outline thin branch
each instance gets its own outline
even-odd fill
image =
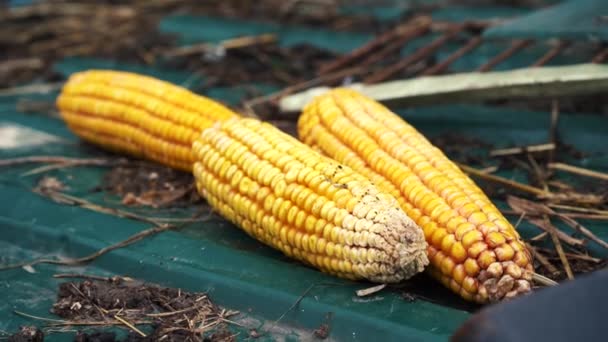
[[[506,156],[510,156],[520,154],[529,153],[544,152],[554,150],[556,147],[554,143],[545,143],[547,144],[531,145],[525,146],[500,149],[496,149],[489,152],[490,157]]]
[[[567,258],[565,254],[559,238],[557,234],[557,229],[553,225],[548,222],[549,220],[546,215],[543,220],[547,222],[546,228],[547,227],[550,235],[552,239],[553,243],[562,263],[566,273],[568,279],[573,280],[574,276],[571,267]]]
[[[580,167],[570,165],[562,163],[548,163],[548,169],[559,170],[587,177],[594,178],[606,181],[608,181],[608,173],[605,173],[591,170]]]
[[[0,271],[5,270],[19,268],[26,266],[33,266],[39,264],[51,264],[69,266],[80,265],[91,261],[111,251],[130,245],[147,237],[166,231],[178,228],[178,226],[172,225],[163,225],[147,229],[137,233],[122,241],[103,248],[92,254],[79,258],[73,259],[59,260],[55,259],[41,258],[29,261],[6,265],[4,266],[0,266]]]
[[[13,313],[20,316],[38,320],[49,322],[59,323],[63,323],[67,322],[65,320],[61,320],[46,318],[32,315],[22,312],[15,310],[13,310]]]
[[[542,275],[537,273],[533,273],[532,275],[532,279],[541,284],[545,286],[555,286],[559,285],[558,283]]]
[[[599,245],[607,249],[608,249],[608,243],[595,235],[595,234],[573,219],[567,216],[563,215],[559,213],[555,213],[558,218],[559,218],[568,225],[586,237],[595,242]]]
[[[21,95],[32,94],[43,94],[58,90],[64,85],[64,82],[56,82],[58,83],[34,84],[32,85],[15,87],[0,89],[0,97],[9,96]]]
[[[529,250],[533,252],[535,258],[552,274],[558,274],[559,270],[552,264],[550,262],[545,256],[540,253],[539,252],[536,247],[531,245],[527,242],[526,245]]]
[[[77,158],[62,156],[50,156],[41,155],[37,156],[33,156],[10,158],[0,160],[0,167],[36,163],[61,164],[90,165],[98,166],[119,165],[127,164],[128,160],[124,158],[109,159],[105,158]]]
[[[56,191],[50,191],[42,189],[33,189],[34,192],[51,199],[56,202],[71,205],[76,205],[93,211],[125,218],[137,220],[159,226],[163,225],[164,223],[157,219],[137,214],[127,211],[115,208],[111,208],[102,206],[81,198]]]
[[[487,181],[489,181],[507,186],[514,189],[533,194],[539,196],[549,196],[553,195],[550,192],[528,185],[521,183],[495,175],[491,174],[484,173],[472,167],[461,164],[457,165],[465,172]]]
[[[147,335],[126,320],[121,317],[117,315],[115,315],[114,318],[122,323],[126,326],[128,327],[139,334],[141,336],[145,338]]]

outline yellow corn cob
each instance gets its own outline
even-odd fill
[[[337,161],[351,167],[374,182],[380,189],[394,195],[404,210],[423,230],[428,245],[428,254],[431,264],[428,270],[446,286],[466,299],[482,303],[511,297],[530,291],[532,265],[531,256],[515,230],[475,183],[415,129],[382,105],[352,90],[338,88],[319,96],[306,106],[298,122],[299,137],[307,144],[319,149]]]
[[[402,210],[394,197],[380,192],[366,178],[320,154],[270,125],[251,119],[241,118],[219,104],[172,85],[147,77],[127,73],[91,71],[70,77],[57,102],[63,118],[74,132],[85,139],[109,149],[151,159],[175,168],[194,171],[198,190],[218,212],[255,238],[282,251],[287,255],[337,276],[383,282],[398,282],[422,271],[429,261],[426,252],[427,245],[421,230]]]
[[[118,152],[123,152],[139,157],[145,157],[178,169],[190,171],[192,167],[191,145],[203,129],[220,120],[224,120],[237,115],[219,103],[195,94],[183,88],[149,77],[125,72],[109,71],[88,71],[72,75],[56,101],[62,116],[72,131],[84,139]]]
[[[250,235],[296,259],[314,266],[328,273],[347,278],[386,282],[396,282],[408,278],[421,271],[428,263],[425,240],[420,229],[400,208],[394,197],[381,193],[364,177],[320,154],[269,124],[252,119],[232,119],[204,131],[201,138],[193,143],[193,149],[196,160],[193,170],[199,191],[223,216],[239,226]]]

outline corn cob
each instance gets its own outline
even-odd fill
[[[403,209],[423,230],[427,243],[430,262],[429,272],[446,286],[466,299],[482,303],[496,301],[530,291],[532,265],[531,256],[515,230],[476,184],[440,151],[415,129],[382,105],[352,90],[339,88],[328,92],[316,98],[306,106],[298,122],[298,134],[304,142],[369,178],[382,190],[395,196]]]
[[[191,171],[193,160],[191,152],[192,142],[199,136],[201,131],[219,120],[224,120],[237,115],[219,103],[192,93],[185,89],[150,77],[125,72],[107,71],[88,71],[73,75],[65,85],[57,101],[62,116],[72,131],[84,139],[118,152],[123,152],[138,157],[144,157],[182,170]]]
[[[320,154],[268,124],[240,117],[218,104],[166,83],[146,77],[124,73],[95,71],[75,75],[67,83],[57,101],[62,116],[75,133],[85,139],[109,149],[151,159],[175,168],[193,171],[199,192],[213,208],[253,237],[283,252],[287,255],[328,273],[347,278],[386,282],[395,282],[406,279],[423,270],[428,263],[426,252],[427,245],[421,230],[402,210],[394,197],[380,192],[366,178]]]
[[[269,124],[252,119],[236,119],[226,121],[204,131],[201,138],[194,142],[193,147],[196,162],[193,169],[199,191],[223,216],[239,226],[250,235],[292,257],[336,276],[354,279],[364,279],[380,282],[396,282],[408,278],[421,271],[427,265],[426,246],[422,232],[401,209],[393,197],[379,192],[367,179],[330,159],[323,156]]]

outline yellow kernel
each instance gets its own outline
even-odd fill
[[[475,229],[475,226],[473,224],[466,222],[466,220],[461,216],[457,216],[451,220],[447,223],[448,229],[453,229],[449,227],[456,227],[454,232],[455,236],[458,241],[461,241],[464,235],[470,231]]]
[[[331,242],[327,242],[325,249],[326,254],[331,257],[332,256],[334,256],[335,250],[335,245],[334,243],[330,241]]]
[[[493,232],[498,232],[499,230],[497,226],[492,222],[484,222],[478,226],[478,230],[481,231],[484,236],[489,234]]]
[[[432,235],[437,229],[437,225],[436,223],[431,221],[426,224],[422,226],[425,238],[428,242],[429,238],[430,240]]]
[[[488,217],[482,212],[480,211],[479,211],[472,213],[468,218],[469,222],[473,223],[471,224],[479,225],[483,223],[488,221]]]
[[[431,237],[432,245],[435,246],[440,246],[441,242],[446,235],[447,235],[447,231],[446,230],[442,228],[437,228],[433,233]]]
[[[516,252],[525,251],[526,251],[526,249],[523,244],[519,241],[514,241],[510,243],[510,245]]]
[[[319,238],[317,242],[317,253],[324,253],[327,251],[325,250],[326,244],[327,244],[325,239],[323,238]]]
[[[458,293],[460,291],[461,287],[459,283],[454,279],[451,279],[450,282],[449,286],[452,291],[456,293]]]
[[[478,288],[479,286],[477,280],[469,276],[466,276],[462,284],[462,288],[468,292],[469,293],[474,294],[478,292]]]
[[[301,247],[303,251],[309,251],[309,235],[305,234],[303,234],[301,241]]]
[[[492,263],[496,262],[496,258],[494,252],[490,250],[484,250],[484,251],[480,253],[477,259],[478,259],[479,267],[480,265],[481,269],[485,269],[489,267]]]
[[[280,239],[282,243],[288,243],[287,235],[288,229],[287,227],[283,226],[280,230]]]
[[[494,248],[503,244],[505,244],[506,240],[502,234],[497,232],[491,232],[486,236],[485,240],[486,242],[490,248]]]
[[[295,227],[299,229],[303,228],[304,226],[304,222],[307,216],[306,212],[300,210],[296,216],[295,223]]]
[[[470,202],[469,202],[458,208],[458,210],[461,215],[468,218],[468,217],[479,210],[478,206]]]
[[[444,258],[441,264],[441,269],[443,274],[446,275],[451,275],[455,266],[455,263],[449,256]]]
[[[305,220],[304,227],[305,231],[310,234],[313,233],[314,233],[315,227],[318,221],[317,220],[314,216],[309,216],[311,215],[307,216]]]
[[[433,255],[432,260],[434,266],[441,268],[443,264],[443,262],[446,258],[444,254],[440,251],[438,251]]]
[[[451,249],[450,254],[456,263],[462,263],[466,259],[468,255],[467,252],[462,243],[458,242],[456,242],[452,245]]]
[[[453,243],[454,245],[455,239],[454,235],[450,234],[448,234],[442,239],[441,244],[441,248],[444,253],[448,255],[450,254]]]
[[[530,260],[527,254],[528,253],[521,252],[517,252],[513,260],[518,266],[523,267],[527,267],[530,262]]]
[[[504,261],[511,260],[514,258],[515,252],[513,248],[509,245],[508,244],[504,244],[494,249],[496,256],[497,257],[499,261]]]
[[[462,238],[462,243],[465,248],[466,249],[470,248],[472,245],[478,242],[483,240],[483,236],[481,232],[477,230],[471,230],[465,234]]]
[[[295,240],[296,230],[292,229],[290,229],[287,234],[287,239],[290,246],[294,246],[295,244]]]
[[[298,249],[302,249],[302,240],[303,234],[300,232],[296,232],[294,242],[295,240],[295,245]]]
[[[465,271],[464,265],[460,264],[459,264],[454,267],[452,275],[453,279],[459,284],[462,284],[467,274]]]
[[[472,245],[468,247],[467,252],[469,256],[470,257],[476,259],[482,252],[486,251],[488,247],[486,243],[482,241],[479,241],[472,244]]]
[[[313,253],[317,253],[317,249],[316,248],[318,239],[316,235],[311,235],[308,240],[309,244],[309,250]]]

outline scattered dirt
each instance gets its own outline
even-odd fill
[[[146,337],[133,333],[128,337],[126,341],[155,341],[159,340],[170,341],[226,341],[230,332],[226,327],[223,319],[237,314],[238,312],[228,311],[217,306],[203,293],[184,292],[179,289],[161,287],[122,278],[114,277],[107,281],[87,280],[80,282],[65,282],[60,285],[57,300],[51,311],[62,318],[76,322],[117,322],[117,317],[138,327],[143,331],[147,331],[143,326],[152,326],[152,333],[148,332]],[[80,341],[113,341],[114,336],[100,332],[91,334],[79,333]]]
[[[321,339],[326,339],[330,336],[331,330],[331,321],[333,317],[333,313],[329,312],[327,313],[326,313],[324,322],[320,325],[317,329],[313,330],[313,334],[316,338]]]
[[[122,203],[129,206],[149,206],[154,208],[165,207],[182,207],[194,204],[200,204],[205,203],[195,189],[195,182],[192,174],[175,170],[151,162],[135,161],[127,165],[118,166],[107,172],[103,178],[100,189],[122,197]]]
[[[230,18],[282,23],[292,25],[299,25],[315,27],[321,27],[334,30],[367,31],[375,31],[386,25],[365,12],[361,14],[353,14],[345,16],[340,13],[340,5],[376,5],[384,3],[388,5],[394,5],[394,1],[376,1],[368,0],[348,1],[344,0],[322,1],[294,1],[272,0],[247,1],[237,0],[212,0],[201,2],[192,2],[188,9],[189,13],[202,14]]]
[[[9,342],[40,342],[44,341],[44,334],[38,327],[34,326],[22,326],[18,332],[14,334],[9,336],[7,340]]]
[[[191,88],[195,91],[205,91],[212,87],[227,87],[236,86],[243,87],[249,85],[253,88],[254,84],[264,84],[282,87],[307,80],[311,77],[311,70],[316,70],[320,64],[331,60],[336,57],[336,54],[308,44],[301,44],[288,47],[281,47],[275,43],[250,46],[225,51],[218,54],[198,54],[181,57],[175,57],[164,64],[174,69],[191,71],[205,76],[205,82],[199,85],[194,84]],[[249,97],[255,97],[261,95],[252,89]]]
[[[483,141],[475,137],[467,136],[461,134],[451,133],[446,133],[429,139],[432,143],[446,154],[451,160],[470,165],[484,165],[488,162],[487,155],[487,151],[493,147],[492,144]]]
[[[0,35],[0,88],[14,86],[35,80],[50,82],[57,82],[63,78],[52,70],[53,63],[65,57],[86,56],[150,65],[157,64],[195,73],[204,73],[208,80],[202,85],[193,85],[194,89],[203,89],[212,85],[230,86],[261,82],[282,86],[310,77],[310,71],[316,69],[318,63],[335,57],[335,55],[307,45],[282,48],[274,44],[234,49],[218,56],[201,53],[191,54],[184,58],[166,60],[165,53],[178,45],[176,37],[158,32],[158,22],[167,15],[183,13],[242,19],[251,19],[318,27],[323,26],[332,29],[353,29],[371,31],[381,26],[368,16],[343,16],[337,12],[338,0],[335,5],[315,4],[302,6],[297,2],[286,2],[275,0],[263,0],[256,2],[255,6],[246,4],[241,1],[207,1],[203,2],[187,0],[161,1],[148,1],[130,0],[117,4],[112,1],[101,1],[94,3],[73,4],[68,1],[36,4],[0,13],[4,29]],[[97,36],[104,39],[90,39]]]
[[[567,258],[574,276],[580,275],[608,268],[608,259],[601,260],[597,262],[589,260],[583,260],[572,258]],[[540,263],[535,266],[535,271],[540,274],[545,276],[555,281],[560,282],[567,280],[567,274],[561,266],[560,259],[554,251],[552,251],[543,253],[558,270],[556,273],[550,272],[547,268],[542,266]]]

